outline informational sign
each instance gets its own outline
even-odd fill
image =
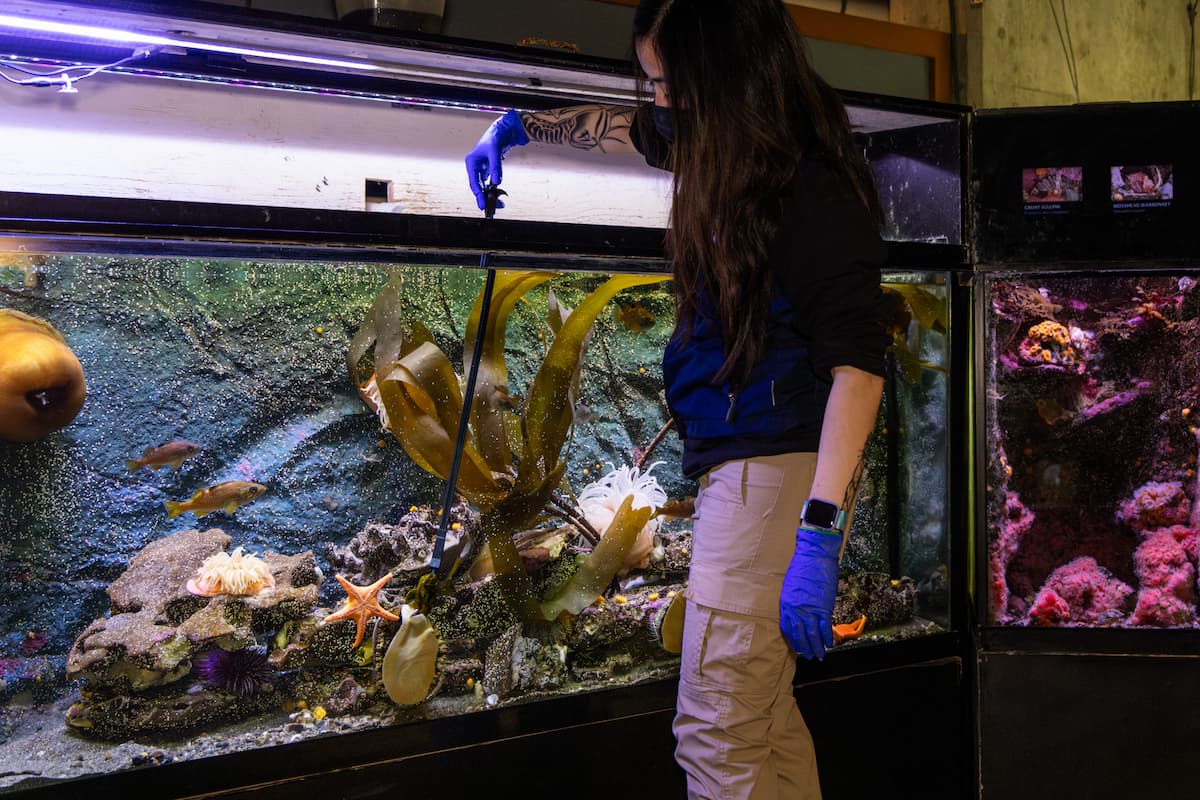
[[[1061,167],[1043,167],[1023,168],[1022,173],[1022,194],[1025,214],[1057,214],[1068,213],[1080,207],[1083,200],[1083,166],[1063,166]]]
[[[1112,165],[1110,178],[1112,207],[1115,212],[1130,212],[1169,207],[1174,199],[1173,185],[1174,181],[1174,170],[1171,164]]]

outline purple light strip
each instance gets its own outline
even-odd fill
[[[145,34],[104,27],[26,18],[0,14],[0,28],[4,28],[62,35],[83,39],[95,39],[138,46],[178,47],[304,64],[362,71],[382,71],[381,66],[365,61],[353,61],[227,45],[201,40]]]

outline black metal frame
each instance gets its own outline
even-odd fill
[[[279,207],[8,192],[0,192],[0,250],[5,237],[19,238],[24,245],[36,244],[47,252],[86,252],[165,256],[220,255],[228,257],[287,258],[306,261],[334,259],[378,263],[397,262],[476,267],[479,253],[488,252],[490,261],[498,267],[627,272],[664,272],[669,270],[662,258],[663,229],[375,212],[317,210]],[[937,271],[961,268],[967,253],[963,246],[896,242],[888,243],[888,269]]]

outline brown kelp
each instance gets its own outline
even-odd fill
[[[891,340],[887,351],[894,357],[902,377],[909,383],[919,383],[923,368],[944,372],[944,367],[920,359],[920,330],[926,330],[944,335],[948,329],[948,315],[945,301],[934,293],[917,285],[900,283],[890,283],[883,286],[884,293],[889,302],[891,312],[887,324]],[[919,328],[913,330],[911,324],[914,320]]]
[[[632,509],[633,495],[627,495],[604,535],[565,585],[550,592],[541,609],[544,618],[553,619],[563,612],[575,615],[594,602],[597,595],[601,595],[622,565],[638,534],[650,518],[652,510],[649,506],[642,506],[636,509]]]
[[[462,384],[450,361],[419,322],[402,320],[400,282],[392,281],[380,293],[367,320],[350,344],[347,356],[349,370],[362,395],[418,466],[447,480],[463,403],[471,403],[469,423],[456,490],[481,511],[481,526],[505,599],[525,619],[546,618],[511,536],[542,513],[555,490],[561,486],[566,463],[563,450],[573,428],[578,377],[582,355],[593,324],[607,303],[623,289],[665,281],[667,276],[616,275],[589,293],[560,323],[519,411],[512,409],[504,353],[506,325],[513,308],[528,291],[554,277],[548,273],[498,271],[496,276],[491,313],[480,330],[481,297],[475,301],[464,335],[464,353],[471,353],[477,336],[483,343],[478,378],[470,398],[464,398]],[[589,584],[598,580],[595,568],[581,570]],[[369,352],[374,365],[364,369]],[[608,557],[598,569],[607,570]],[[576,594],[568,586],[561,593]]]

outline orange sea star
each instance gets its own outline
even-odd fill
[[[394,576],[389,572],[371,585],[363,587],[354,585],[340,575],[334,576],[347,593],[347,599],[343,608],[325,617],[323,621],[327,623],[345,619],[353,619],[356,624],[356,637],[351,647],[358,647],[363,640],[367,621],[372,617],[378,617],[386,620],[395,621],[400,620],[399,616],[381,607],[378,601],[377,594]]]

